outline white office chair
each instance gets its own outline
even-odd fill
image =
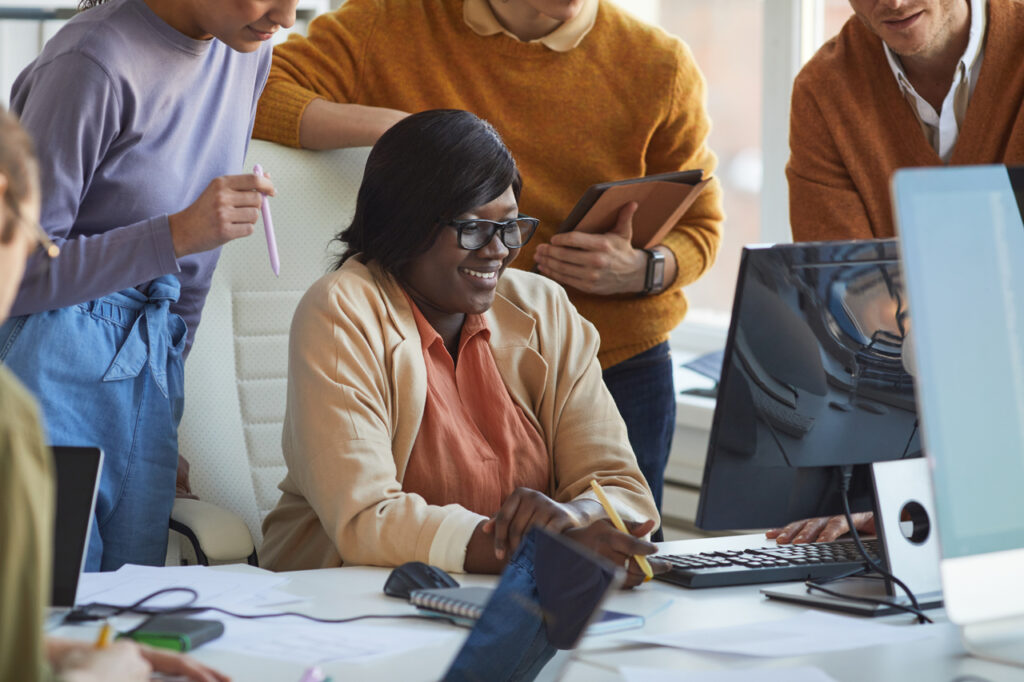
[[[278,195],[270,200],[280,257],[280,278],[273,276],[261,222],[252,236],[226,244],[215,272],[194,347],[185,365],[185,411],[179,432],[180,452],[190,461],[192,489],[201,500],[177,499],[172,514],[168,564],[254,562],[262,539],[261,522],[280,497],[276,487],[286,472],[280,444],[285,403],[288,333],[294,309],[306,289],[328,270],[331,255],[338,252],[338,244],[328,245],[333,236],[350,221],[369,148],[319,152],[297,150],[262,141],[252,141],[246,163],[247,171],[258,162],[272,178]]]

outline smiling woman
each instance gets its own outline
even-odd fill
[[[538,525],[573,536],[622,565],[631,555],[652,553],[655,546],[638,539],[651,531],[658,512],[628,443],[625,426],[603,382],[597,356],[598,334],[578,315],[560,286],[541,276],[507,268],[536,228],[536,221],[517,212],[522,182],[512,156],[490,124],[463,110],[434,110],[411,115],[387,131],[370,152],[352,224],[337,237],[348,245],[335,270],[310,288],[297,309],[291,331],[287,406],[282,443],[288,468],[278,505],[265,520],[261,565],[283,571],[353,564],[396,565],[417,559],[453,571],[497,572],[530,526]],[[633,521],[630,535],[614,530],[588,487],[596,477],[623,516]],[[643,577],[631,562],[631,584]]]

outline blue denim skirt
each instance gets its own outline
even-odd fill
[[[178,449],[177,432],[183,409],[183,355],[186,339],[186,324],[168,309],[179,298],[180,286],[176,277],[167,275],[151,282],[145,292],[130,288],[92,301],[64,308],[10,319],[0,327],[0,360],[33,392],[40,403],[48,439],[52,444],[101,447],[105,457],[86,561],[86,570],[115,570],[125,563],[162,565],[165,557],[169,517],[174,498]]]

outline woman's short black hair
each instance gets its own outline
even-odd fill
[[[375,260],[388,272],[398,275],[405,264],[430,248],[442,228],[451,220],[466,212],[496,199],[511,186],[518,201],[521,189],[521,179],[513,157],[494,128],[487,122],[468,112],[460,110],[430,110],[408,116],[386,131],[375,144],[368,157],[352,223],[335,237],[347,246],[334,268],[357,253],[367,260]]]

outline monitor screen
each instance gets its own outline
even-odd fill
[[[921,456],[912,378],[903,364],[903,346],[909,324],[896,240],[861,241],[782,245],[744,248],[697,514],[698,527],[719,530],[778,526],[800,518],[841,513],[837,467]],[[851,490],[855,511],[871,509],[871,488],[868,467],[856,468]]]
[[[83,568],[96,497],[97,484],[102,464],[102,452],[97,448],[54,446],[53,451],[56,476],[56,504],[51,601],[51,605],[65,607],[74,606],[78,580]]]
[[[923,429],[934,483],[942,556],[947,559],[1024,549],[1024,521],[1020,501],[1024,480],[1024,271],[1020,260],[1024,253],[1024,167],[982,166],[956,168],[917,169],[898,172],[894,181],[897,215],[905,251],[904,260],[909,292],[915,304],[915,333],[928,337],[928,343],[916,344]]]

